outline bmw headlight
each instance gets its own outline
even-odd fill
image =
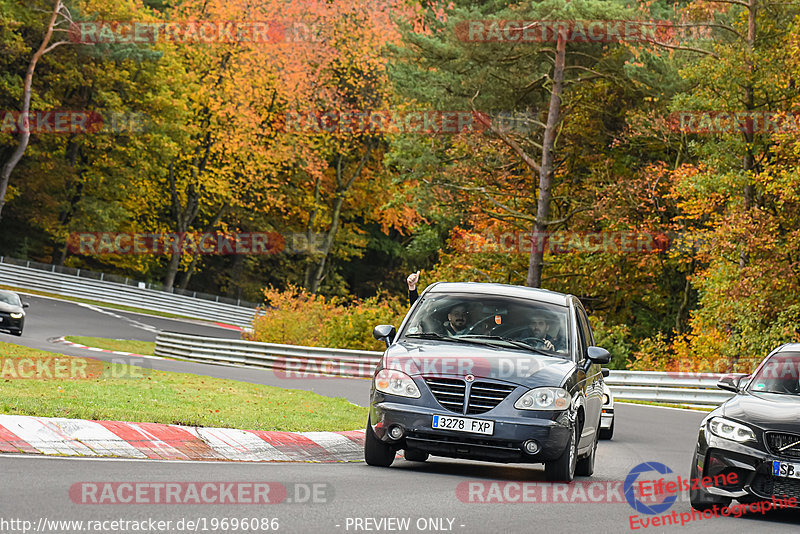
[[[570,394],[562,388],[554,388],[544,387],[542,388],[536,388],[529,391],[524,394],[515,402],[514,407],[521,410],[565,410],[570,406],[571,400]]]
[[[375,377],[374,381],[375,387],[378,391],[389,394],[413,398],[418,398],[422,395],[411,377],[404,373],[396,370],[386,369],[382,369]]]
[[[21,312],[12,312],[11,314],[10,312],[10,317],[16,319],[20,319],[22,318],[24,314]]]
[[[708,427],[712,434],[718,437],[738,442],[755,441],[756,439],[755,433],[748,427],[730,420],[720,417],[714,417],[709,420]]]

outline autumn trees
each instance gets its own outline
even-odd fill
[[[0,111],[24,110],[26,86],[30,86],[30,110],[82,110],[106,117],[143,118],[93,132],[35,133],[12,173],[0,227],[0,254],[117,272],[163,282],[165,288],[187,288],[259,300],[264,287],[300,286],[315,294],[368,297],[383,291],[402,292],[405,271],[425,269],[424,280],[469,280],[524,284],[573,293],[582,297],[620,366],[635,352],[641,367],[688,360],[695,369],[708,369],[720,354],[730,366],[783,340],[795,339],[800,287],[797,154],[798,10],[791,3],[745,0],[630,3],[619,0],[549,0],[541,2],[290,1],[194,0],[171,2],[64,0],[74,22],[134,21],[166,25],[152,42],[73,42],[39,55],[33,77],[25,74],[45,39],[56,2],[36,0],[32,6],[1,0]],[[269,255],[203,255],[188,249],[164,255],[75,256],[67,246],[70,234],[83,231],[158,233],[209,232],[273,232],[286,238],[283,252]],[[407,127],[414,117],[448,114],[467,119],[470,126],[450,131],[387,127],[379,121],[353,125],[353,116],[396,117]],[[19,131],[0,130],[0,160],[12,162],[21,145]],[[632,250],[610,245],[625,235],[659,244]],[[718,119],[724,113],[751,117],[733,128]],[[202,40],[204,22],[224,37]],[[565,239],[591,245],[558,247]]]
[[[86,98],[70,100],[61,93],[38,105],[56,107],[72,104],[79,109],[142,114],[147,126],[136,132],[106,132],[69,137],[38,136],[42,147],[22,170],[52,182],[53,176],[41,176],[40,162],[64,150],[77,175],[55,178],[63,183],[13,189],[35,203],[37,215],[20,212],[7,225],[39,225],[36,248],[59,263],[67,260],[67,235],[77,230],[180,234],[193,231],[248,232],[278,231],[291,237],[304,233],[308,245],[291,254],[258,258],[209,258],[181,250],[162,257],[120,256],[69,258],[96,267],[111,265],[129,272],[162,277],[166,290],[204,276],[205,268],[217,273],[203,280],[226,290],[247,287],[251,296],[263,286],[265,269],[272,284],[303,283],[316,293],[326,283],[337,291],[344,289],[336,262],[361,256],[366,244],[364,225],[399,230],[409,215],[401,208],[380,211],[381,203],[390,201],[394,191],[380,165],[386,145],[382,133],[297,131],[286,123],[287,114],[302,112],[312,114],[387,106],[384,46],[397,36],[392,18],[405,12],[387,2],[381,9],[368,2],[330,3],[322,1],[292,2],[184,2],[155,11],[135,1],[119,4],[99,0],[82,2],[75,9],[81,16],[73,38],[92,23],[89,42],[78,39],[69,52],[52,58],[52,68],[37,81],[45,88],[57,78],[87,85],[83,88],[65,87],[66,94],[86,94]],[[227,25],[261,25],[269,30],[241,40],[236,32],[226,34],[224,42],[183,39],[189,32],[151,31],[151,42],[128,42],[114,21],[152,25],[167,20],[186,28],[209,20],[221,29]],[[91,179],[105,172],[102,192]],[[107,150],[103,159],[93,149]],[[113,96],[105,84],[117,91]]]
[[[557,254],[544,245],[542,286],[580,295],[605,327],[625,326],[633,340],[644,339],[640,354],[648,366],[654,352],[667,361],[688,357],[699,370],[722,355],[732,366],[743,353],[762,352],[780,340],[797,338],[792,324],[796,260],[788,242],[793,231],[783,207],[776,204],[775,170],[776,150],[795,130],[763,131],[769,113],[792,113],[796,93],[791,56],[780,52],[790,47],[796,8],[782,3],[730,2],[649,3],[627,17],[653,25],[654,31],[638,39],[622,39],[594,49],[591,58],[576,44],[567,45],[567,67],[571,48],[580,59],[571,65],[581,74],[563,92],[550,206],[557,214],[547,229],[574,233],[629,231],[669,237],[670,247],[657,253],[625,254],[610,249]],[[540,159],[526,158],[530,153],[543,155],[548,99],[530,97],[541,85],[544,97],[555,84],[559,43],[503,43],[496,33],[488,43],[465,42],[453,36],[459,22],[525,20],[582,20],[606,17],[607,13],[589,14],[590,2],[540,3],[546,14],[531,15],[527,8],[516,4],[485,6],[481,11],[453,9],[447,23],[431,23],[432,33],[409,32],[397,72],[398,84],[410,98],[456,106],[470,101],[485,112],[510,111],[538,122],[538,130],[525,129],[479,137],[463,136],[453,142],[430,143],[437,162],[409,150],[425,183],[439,191],[430,212],[436,214],[443,203],[460,209],[461,218],[450,217],[452,247],[437,268],[437,274],[463,279],[526,283],[535,282],[536,246],[528,258],[528,277],[517,244],[497,243],[502,236],[519,236],[536,224],[536,237],[542,238],[547,181],[533,181]],[[681,129],[678,117],[702,113],[761,113],[761,127],[731,131]],[[795,188],[797,183],[783,159],[780,187]],[[538,72],[537,52],[551,60]],[[781,275],[767,276],[769,261]],[[786,189],[781,189],[781,202],[787,202]],[[473,241],[464,251],[465,234]],[[571,17],[558,9],[573,9]]]

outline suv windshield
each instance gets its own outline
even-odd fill
[[[569,354],[568,308],[524,299],[486,295],[462,294],[438,295],[425,295],[399,335],[405,339],[427,338],[474,342],[491,345],[500,345],[552,353]]]
[[[793,395],[800,395],[800,353],[779,353],[772,356],[759,370],[752,378],[749,385],[749,391],[759,393],[773,393]]]

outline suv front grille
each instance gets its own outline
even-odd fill
[[[467,414],[480,414],[488,411],[494,408],[502,402],[515,388],[514,386],[484,382],[474,382],[470,390]]]
[[[515,386],[479,381],[472,383],[469,389],[469,398],[467,403],[466,412],[464,412],[465,398],[467,387],[466,381],[459,379],[432,377],[423,378],[430,390],[441,406],[455,413],[480,414],[487,412],[498,405],[514,390]]]
[[[767,444],[771,452],[777,455],[793,458],[800,458],[800,436],[786,433],[768,432],[766,435]]]
[[[466,385],[464,381],[459,379],[437,378],[425,378],[425,382],[440,405],[449,410],[458,413],[463,413],[464,400]]]

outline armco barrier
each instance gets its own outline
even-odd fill
[[[717,382],[722,375],[710,373],[676,372],[626,371],[612,370],[606,381],[615,397],[624,400],[631,400],[681,404],[702,405],[718,405],[731,397],[734,393],[716,388]]]
[[[370,377],[382,353],[374,351],[351,350],[309,347],[212,338],[163,331],[158,334],[155,350],[157,356],[178,358],[212,363],[236,364],[252,367],[273,369],[300,376],[304,374],[317,374],[348,377]],[[716,384],[721,374],[667,373],[643,371],[612,371],[606,381],[616,399],[711,406],[720,404],[732,396],[731,392],[717,389]]]
[[[214,363],[235,364],[280,370],[288,373],[309,374],[318,374],[349,377],[369,377],[382,353],[370,351],[321,348],[266,343],[205,337],[161,331],[157,337],[154,355]]]
[[[26,289],[37,290],[62,296],[68,296],[174,314],[178,315],[223,322],[247,328],[251,323],[256,309],[196,298],[118,283],[41,270],[2,262],[0,266],[0,284]]]

